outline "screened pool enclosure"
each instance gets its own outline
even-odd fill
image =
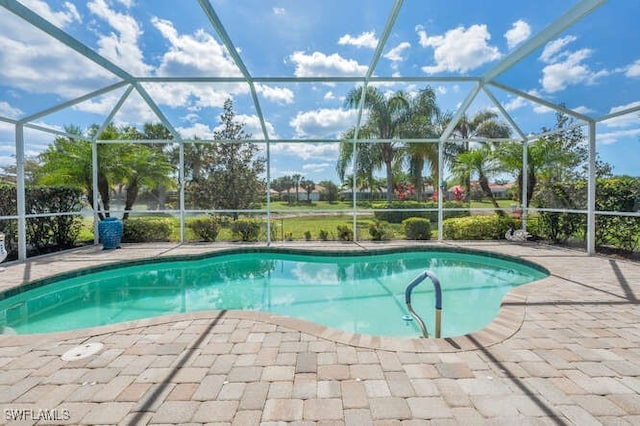
[[[0,0],[0,184],[4,187],[0,204],[0,232],[4,232],[16,258],[23,261],[31,254],[37,232],[56,233],[55,225],[42,229],[44,218],[80,217],[97,245],[99,221],[107,215],[134,218],[170,218],[174,226],[170,239],[181,242],[198,240],[188,228],[192,220],[213,214],[221,218],[222,228],[239,218],[250,217],[261,223],[259,242],[304,239],[370,239],[367,226],[389,221],[389,235],[400,237],[399,217],[429,217],[433,238],[448,239],[446,220],[462,216],[492,216],[496,212],[535,233],[561,233],[557,240],[575,243],[592,255],[601,246],[620,245],[636,251],[640,232],[640,195],[637,163],[640,132],[640,29],[631,19],[640,15],[640,3],[629,0],[544,0],[533,2],[452,0],[260,1],[189,0],[184,2],[131,0]],[[79,202],[54,209],[45,203],[37,187],[78,187]]]

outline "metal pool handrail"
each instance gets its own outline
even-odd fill
[[[427,328],[424,322],[412,308],[411,303],[411,294],[414,288],[427,278],[430,278],[434,286],[435,292],[435,338],[441,338],[441,321],[442,299],[441,285],[437,277],[431,271],[425,271],[417,276],[407,287],[405,291],[405,301],[410,314],[418,321],[424,337],[429,338]]]

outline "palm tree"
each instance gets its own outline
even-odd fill
[[[360,190],[367,188],[372,190],[377,187],[377,180],[374,174],[375,170],[382,164],[381,153],[377,144],[371,144],[363,143],[358,145],[355,162],[356,181],[356,188]],[[337,169],[338,175],[341,181],[345,185],[352,188],[353,175],[346,176],[346,168],[348,164],[352,159],[353,151],[353,141],[347,141],[341,143],[340,148],[340,152]]]
[[[315,188],[315,184],[312,180],[308,179],[302,179],[300,182],[300,186],[304,189],[307,195],[307,197],[306,201],[311,204],[311,194],[314,190]]]
[[[294,180],[292,176],[286,175],[281,178],[282,180],[282,184],[284,188],[287,192],[287,202],[288,204],[292,204],[291,198],[290,191],[295,185]]]
[[[148,146],[128,144],[123,146],[124,150],[123,155],[123,160],[127,166],[128,172],[121,178],[126,185],[125,204],[123,218],[125,220],[129,217],[129,213],[136,201],[139,191],[142,186],[146,186],[152,188],[161,185],[166,188],[170,181],[170,175],[173,170],[172,166],[167,157],[163,152]]]
[[[464,113],[456,125],[451,137],[462,139],[465,144],[465,150],[469,150],[469,141],[473,138],[483,138],[494,139],[509,138],[511,134],[511,128],[505,123],[498,119],[498,114],[489,110],[484,110],[476,113],[471,119]]]
[[[410,117],[410,104],[405,94],[401,90],[388,97],[375,87],[358,87],[351,90],[346,96],[345,105],[351,108],[356,108],[364,97],[363,105],[368,112],[368,120],[359,131],[359,139],[374,138],[391,140],[399,136],[402,126]],[[387,201],[392,202],[393,186],[393,163],[397,160],[400,153],[398,142],[390,141],[372,144],[369,151],[371,159],[369,162],[372,169],[383,165],[386,171]],[[355,160],[357,169],[359,163],[365,163],[358,153],[359,158],[353,159],[353,141],[344,141],[341,145],[341,150],[337,168],[339,173],[342,167],[344,177],[344,170],[350,161]],[[349,134],[353,135],[354,129],[352,129],[342,136],[346,138]],[[375,160],[375,165],[371,160]]]
[[[516,189],[520,202],[527,207],[529,207],[537,181],[538,170],[543,166],[544,159],[544,147],[539,142],[528,146],[527,155],[528,155],[527,184],[527,198],[523,201],[521,191],[524,174],[523,165],[523,144],[518,142],[509,142],[501,145],[496,152],[496,156],[504,170],[516,176]]]
[[[43,165],[37,172],[36,180],[45,185],[64,185],[83,189],[87,193],[87,197],[93,207],[93,192],[92,157],[92,148],[91,143],[85,140],[76,140],[64,137],[56,137],[52,144],[48,146],[46,150],[39,155],[38,160]],[[102,203],[102,207],[106,212],[109,217],[110,199],[109,174],[111,175],[111,168],[114,163],[114,150],[113,145],[98,145],[98,185],[99,199]],[[76,126],[65,126],[65,131],[70,134],[82,135],[81,129]],[[99,216],[102,220],[104,215],[100,212]],[[111,130],[108,127],[105,131]]]
[[[295,173],[297,174],[293,174],[292,178],[296,193],[296,205],[299,201],[299,193],[300,183],[303,175]]]
[[[411,100],[411,107],[410,119],[404,127],[402,132],[404,137],[415,139],[418,138],[433,138],[438,137],[443,129],[440,110],[437,105],[435,92],[428,85],[425,89],[421,90],[417,96]],[[413,142],[407,144],[406,149],[409,156],[409,172],[415,188],[415,192],[417,201],[421,201],[424,184],[423,177],[424,165],[428,165],[431,170],[431,175],[437,175],[438,171],[438,145],[434,143],[419,143]]]
[[[498,119],[498,114],[492,111],[487,110],[477,112],[474,116],[470,118],[464,113],[456,125],[450,139],[457,140],[461,142],[447,143],[445,147],[445,153],[452,163],[456,161],[453,157],[470,150],[470,143],[472,138],[507,139],[511,136],[511,128],[505,123]],[[470,180],[460,182],[464,188],[467,199],[469,199],[470,191]],[[497,146],[494,142],[492,145]]]
[[[491,146],[487,145],[482,145],[475,149],[459,154],[453,166],[452,171],[456,179],[460,182],[469,182],[473,175],[477,175],[479,184],[483,192],[490,200],[494,206],[497,214],[504,215],[493,194],[489,185],[489,178],[502,170],[492,150]]]

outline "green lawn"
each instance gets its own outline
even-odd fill
[[[326,211],[353,210],[353,203],[350,201],[339,201],[332,203],[325,201],[320,201],[309,204],[303,203],[297,204],[290,204],[286,202],[276,201],[271,203],[271,210],[275,212],[302,211],[309,211],[313,210]],[[493,208],[493,204],[487,200],[480,201],[471,201],[471,208]],[[516,203],[512,200],[508,199],[501,199],[497,202],[501,208],[507,209],[511,209],[511,205]],[[369,201],[358,201],[357,203],[359,208],[364,209],[369,209],[371,204]],[[261,208],[266,210],[266,204],[262,204]],[[384,200],[378,200],[374,202],[384,202]]]
[[[309,232],[312,240],[320,240],[320,231],[327,231],[330,240],[338,239],[337,226],[345,225],[351,228],[353,224],[352,216],[347,213],[341,215],[340,210],[350,210],[354,207],[349,201],[331,203],[321,201],[310,204],[289,205],[285,202],[276,201],[270,205],[275,213],[272,217],[272,237],[273,241],[294,240],[305,240]],[[371,239],[368,229],[374,219],[372,214],[358,214],[357,226],[358,232],[358,239],[363,240]],[[138,217],[155,218],[169,218],[172,223],[171,241],[180,241],[180,225],[179,218],[168,215],[158,214],[145,214]],[[93,241],[93,218],[85,218],[77,241]],[[401,224],[390,224],[386,224],[390,238],[405,238]],[[218,236],[218,241],[233,241],[233,236],[229,227],[223,227]],[[492,209],[493,205],[487,201],[477,202],[471,202],[471,208],[483,208]],[[185,241],[198,241],[197,237],[187,225],[185,229]],[[513,200],[499,200],[499,205],[509,212]],[[437,238],[437,224],[432,222],[432,238]],[[369,209],[368,202],[359,202],[359,209]],[[261,235],[261,241],[266,240],[266,226]],[[313,213],[318,210],[326,213]],[[265,215],[257,215],[264,219]],[[138,216],[134,212],[133,216]]]

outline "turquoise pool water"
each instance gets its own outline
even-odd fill
[[[487,325],[497,315],[502,297],[510,288],[548,276],[542,269],[506,259],[466,253],[434,251],[406,251],[394,253],[360,255],[346,254],[320,255],[254,251],[254,252],[217,255],[205,258],[167,261],[114,267],[52,282],[0,300],[0,326],[20,334],[51,332],[97,326],[169,314],[222,309],[256,310],[281,314],[356,333],[405,337],[418,337],[420,332],[416,322],[403,320],[407,312],[404,297],[404,289],[418,274],[428,269],[437,275],[443,288],[442,337],[461,335],[475,331]],[[434,326],[434,291],[430,281],[426,280],[413,291],[412,306],[425,321],[431,334]]]

